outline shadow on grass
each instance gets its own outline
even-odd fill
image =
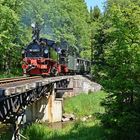
[[[106,140],[103,130],[100,126],[96,125],[93,127],[88,128],[90,127],[82,127],[77,130],[77,132],[74,131],[76,130],[71,130],[71,132],[65,135],[60,136],[56,135],[54,135],[54,137],[47,140],[78,140],[76,139],[81,140]]]
[[[104,130],[101,126],[97,124],[89,126],[85,126],[84,123],[78,122],[76,122],[73,127],[71,127],[68,131],[64,129],[65,130],[49,130],[48,128],[47,132],[43,127],[39,130],[39,128],[40,127],[35,127],[38,128],[38,129],[32,128],[29,129],[28,134],[29,140],[107,140],[107,138],[105,136]]]
[[[12,127],[10,126],[8,126],[0,124],[0,140],[11,140],[12,134]]]

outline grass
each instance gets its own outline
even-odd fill
[[[78,117],[84,116],[87,115],[92,115],[98,113],[104,113],[104,109],[100,104],[101,101],[104,97],[105,99],[106,93],[102,91],[99,92],[91,93],[87,95],[88,94],[81,94],[78,96],[67,99],[64,103],[64,111],[68,113],[72,113],[76,115]]]
[[[90,121],[86,122],[76,122],[73,124],[68,125],[68,126],[63,129],[61,129],[55,130],[44,125],[38,124],[34,124],[26,129],[26,135],[29,140],[78,140],[106,140],[104,133],[104,129],[100,126],[99,121]]]
[[[1,124],[0,125],[0,140],[10,140],[12,136],[12,131],[10,130],[12,130],[11,126],[6,125],[8,126]]]
[[[36,124],[36,123],[30,126],[26,129],[24,131],[24,135],[30,140],[78,140],[107,140],[105,136],[104,130],[100,123],[100,119],[99,121],[95,116],[91,119],[84,122],[80,121],[80,119],[75,122],[67,124],[65,128],[61,129],[57,129],[49,128],[50,127],[44,124]],[[90,95],[82,94],[78,96],[67,99],[64,103],[64,108],[65,112],[70,113],[74,113],[77,117],[81,117],[86,115],[94,115],[97,113],[102,113],[104,112],[104,108],[100,106],[100,102],[101,102],[104,97],[105,99],[106,93],[102,91],[100,92],[94,93],[88,94]]]
[[[0,136],[0,140],[10,140],[12,136],[13,135],[9,132],[7,133],[1,133]]]

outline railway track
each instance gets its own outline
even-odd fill
[[[6,78],[0,79],[0,86],[2,86],[6,84],[9,84],[17,82],[21,82],[24,81],[22,82],[27,81],[38,79],[43,77],[39,76],[35,76],[33,77],[20,77],[10,78]]]

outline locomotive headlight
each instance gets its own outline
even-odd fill
[[[45,49],[44,52],[46,54],[48,54],[48,49]]]

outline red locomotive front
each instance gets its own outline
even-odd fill
[[[54,41],[45,39],[41,39],[38,41],[34,41],[27,46],[24,50],[22,54],[23,54],[24,60],[23,58],[23,63],[22,67],[24,75],[54,75],[52,76],[62,73],[67,73],[68,71],[68,69],[66,65],[64,64],[59,64],[59,51],[58,53],[59,48]]]

